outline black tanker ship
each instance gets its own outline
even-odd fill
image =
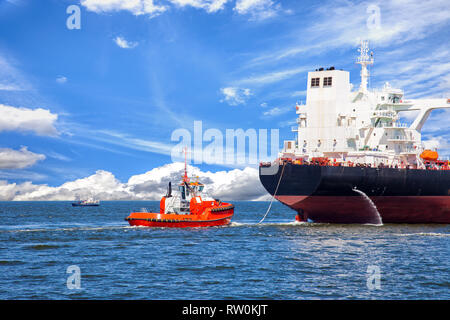
[[[450,223],[450,170],[449,161],[438,160],[438,153],[421,141],[421,130],[432,110],[440,108],[450,108],[450,99],[425,99],[405,100],[402,90],[393,88],[387,82],[382,89],[368,90],[369,73],[367,66],[373,63],[373,53],[368,53],[368,41],[362,41],[356,62],[361,65],[361,83],[359,89],[353,91],[348,72],[331,67],[326,69],[320,68],[308,73],[306,104],[296,104],[297,127],[292,129],[297,135],[295,140],[287,140],[277,159],[271,163],[261,163],[259,170],[260,181],[267,191],[282,203],[297,211],[297,220],[332,223]],[[400,112],[417,111],[417,116],[410,124],[402,123]]]
[[[299,220],[305,221],[309,219],[315,222],[338,223],[379,223],[378,213],[384,223],[450,223],[450,170],[446,169],[436,170],[425,170],[419,169],[352,167],[304,164],[295,164],[286,160],[277,163],[273,163],[269,166],[265,165],[260,166],[260,178],[261,182],[268,192],[274,196],[278,183],[280,183],[275,198],[298,212]]]

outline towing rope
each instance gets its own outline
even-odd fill
[[[284,170],[286,163],[285,161],[283,164],[283,165],[279,180],[278,181],[275,191],[273,195],[269,206],[264,216],[263,217],[257,224],[259,224],[263,222],[268,214],[270,212],[273,201],[277,193],[281,180],[283,176]]]

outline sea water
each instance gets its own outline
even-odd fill
[[[185,229],[130,227],[124,219],[131,211],[144,207],[150,210],[159,210],[159,202],[102,202],[99,207],[72,207],[70,202],[0,202],[0,299],[450,299],[449,267],[450,225],[424,225],[386,224],[382,226],[305,223],[294,222],[295,212],[276,201],[263,224],[256,225],[268,208],[269,202],[235,202],[235,213],[230,226],[220,227]],[[79,282],[72,282],[74,276],[79,277]]]

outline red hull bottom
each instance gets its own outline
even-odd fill
[[[207,227],[220,226],[227,225],[231,223],[231,217],[229,218],[221,219],[217,220],[203,221],[177,221],[173,222],[155,221],[149,221],[145,219],[132,219],[128,220],[129,224],[132,226],[160,227],[173,228],[186,228]]]
[[[450,223],[450,196],[387,196],[369,197],[376,207],[376,211],[368,200],[361,196],[275,196],[279,201],[299,212],[299,220],[311,219],[315,222],[332,223],[379,223],[378,212],[381,217],[383,223],[442,223],[446,224]]]

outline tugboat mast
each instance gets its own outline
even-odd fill
[[[189,183],[190,180],[187,174],[187,148],[185,147],[184,146],[183,151],[185,155],[185,166],[183,180],[184,182]]]

